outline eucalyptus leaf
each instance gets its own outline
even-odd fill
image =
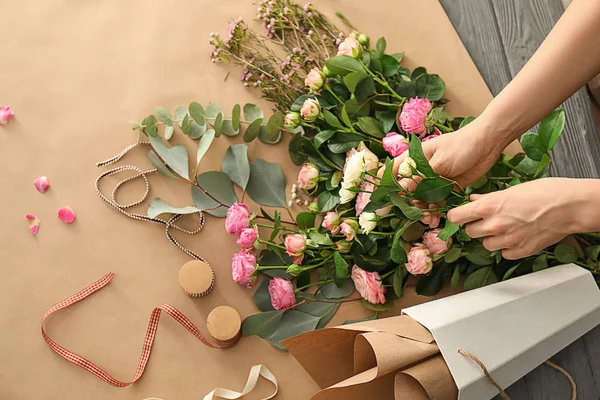
[[[259,133],[259,131],[261,127],[262,122],[262,118],[260,118],[253,120],[253,122],[247,127],[243,137],[244,141],[248,143],[256,139]]]
[[[271,140],[267,135],[267,129],[265,125],[266,124],[268,124],[269,120],[265,121],[264,119],[262,124],[259,130],[258,139],[263,143],[271,145],[279,143],[282,137],[282,131],[280,130],[274,140]],[[303,128],[301,127],[297,127],[301,129]]]
[[[258,119],[263,119],[264,115],[262,109],[258,106],[254,104],[250,103],[248,103],[244,105],[243,110],[244,116],[244,120],[250,123]]]
[[[282,128],[284,123],[284,114],[280,111],[276,111],[271,117],[268,122],[266,128],[267,137],[274,142],[278,138],[281,133]]]
[[[198,145],[196,160],[196,163],[199,164],[201,160],[206,153],[209,149],[216,135],[214,129],[209,129],[202,137],[199,142]]]
[[[223,115],[222,113],[218,113],[213,123],[213,128],[215,132],[215,137],[219,137],[222,131],[223,119]]]
[[[222,171],[228,175],[232,181],[245,190],[250,177],[250,168],[247,155],[248,145],[246,144],[233,144],[228,148],[222,161],[221,167]]]
[[[218,114],[222,114],[222,110],[220,106],[218,104],[214,103],[210,103],[206,106],[205,113],[205,118],[214,120],[218,115]]]
[[[187,135],[190,133],[191,129],[189,114],[186,114],[183,118],[180,125],[183,133]]]
[[[189,134],[190,138],[195,139],[197,139],[203,136],[207,130],[206,129],[206,124],[200,125],[195,120],[190,122],[190,130]]]
[[[156,124],[156,119],[153,115],[149,115],[145,120],[146,131],[150,137],[156,137],[158,133],[158,130]]]
[[[232,120],[228,119],[224,119],[222,125],[222,133],[227,136],[231,136],[229,137],[235,136],[239,134],[239,129],[240,128],[236,129],[233,127]]]
[[[201,104],[200,104],[196,102],[192,102],[189,106],[189,113],[192,118],[197,124],[201,126],[205,125],[205,112]]]
[[[330,282],[322,286],[319,293],[324,297],[328,299],[338,299],[346,297],[353,293],[355,289],[354,282],[350,279],[345,279],[342,284],[339,288],[334,282]]]
[[[263,338],[269,337],[277,328],[280,324],[284,315],[284,311],[280,310],[281,311],[270,311],[252,315],[244,319],[242,323],[242,332],[244,336],[249,336],[256,335]]]
[[[204,189],[204,192],[195,186],[192,186],[192,198],[196,207],[216,217],[225,217],[227,213],[228,207],[238,200],[233,188],[232,182],[225,173],[218,171],[209,171],[198,175],[197,180],[198,185]],[[215,199],[219,201],[222,205],[216,202]],[[209,194],[208,196],[205,192]]]
[[[293,336],[314,330],[322,317],[318,316],[314,316],[294,309],[285,312],[280,322],[277,327],[268,338],[269,342],[279,348],[284,349],[280,342]]]
[[[155,107],[155,113],[158,119],[163,122],[168,126],[172,126],[173,122],[172,118],[170,114],[165,108],[158,106],[159,107]]]
[[[176,120],[179,127],[182,127],[183,123],[183,120],[187,115],[189,119],[189,116],[188,109],[184,106],[178,106],[174,112],[174,119]]]
[[[393,301],[389,300],[386,303],[382,304],[374,304],[370,303],[364,299],[361,299],[361,303],[366,309],[378,312],[388,311],[392,309],[393,307]]]
[[[174,130],[172,125],[165,125],[164,135],[166,140],[170,140],[173,134]]]
[[[155,168],[162,174],[170,178],[175,179],[176,177],[167,167],[160,159],[153,150],[150,150],[148,155],[150,160]]]
[[[149,140],[153,148],[163,161],[176,173],[183,178],[189,180],[189,173],[188,154],[186,148],[179,144],[169,148],[159,136],[150,136]]]
[[[253,296],[254,302],[259,310],[263,312],[274,311],[271,301],[270,293],[269,293],[268,289],[271,279],[264,279],[256,290]],[[261,262],[260,265],[266,265]]]
[[[250,165],[250,179],[246,189],[249,196],[257,203],[261,205],[277,207],[286,207],[286,201],[285,186],[286,182],[285,177],[279,165],[257,158]]]
[[[241,108],[239,104],[235,104],[233,108],[232,113],[232,120],[231,118],[232,128],[238,132],[240,128],[240,124]]]
[[[162,200],[158,198],[154,198],[151,202],[149,206],[147,214],[149,218],[155,218],[159,215],[166,213],[173,214],[191,214],[196,213],[202,211],[197,208],[192,206],[180,207],[174,207],[167,204]]]

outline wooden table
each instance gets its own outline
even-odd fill
[[[562,0],[440,0],[459,35],[493,94],[498,94],[525,64],[545,38],[565,9]],[[564,103],[567,118],[565,132],[553,152],[552,176],[588,178],[600,178],[600,140],[594,120],[590,97],[584,87]],[[600,388],[597,383],[600,378],[600,326],[554,356],[552,360],[570,372],[577,384],[578,400],[600,399]],[[540,366],[508,389],[507,393],[514,400],[536,399],[543,400],[562,400],[571,398],[571,388],[566,378],[548,366]]]

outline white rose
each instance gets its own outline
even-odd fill
[[[359,186],[361,182],[363,175],[365,171],[365,152],[363,149],[362,151],[358,151],[348,157],[345,164],[344,171],[343,180],[347,185],[352,186]]]
[[[399,175],[405,178],[409,178],[412,177],[416,169],[416,162],[411,158],[407,156],[403,162],[400,165],[398,169],[398,175]]]
[[[319,102],[315,99],[310,98],[305,100],[301,109],[300,113],[303,119],[310,122],[315,121],[321,112],[321,108]]]
[[[360,214],[359,219],[359,224],[364,234],[368,234],[369,233],[376,228],[377,224],[375,220],[376,218],[376,214],[372,212],[364,212]]]
[[[342,182],[341,189],[339,190],[340,202],[342,204],[348,203],[356,197],[357,193],[347,189],[353,188],[356,186],[346,184],[346,182]]]
[[[379,165],[379,157],[372,152],[362,141],[359,146],[357,148],[358,151],[364,151],[365,167],[366,171],[370,171],[378,167]]]

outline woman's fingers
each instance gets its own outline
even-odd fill
[[[465,205],[452,209],[448,211],[447,216],[449,221],[454,224],[461,225],[475,221],[479,220],[487,215],[482,214],[482,206],[478,203],[483,201],[482,196],[476,201],[474,201]]]

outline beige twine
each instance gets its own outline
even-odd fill
[[[469,358],[478,364],[481,369],[492,385],[498,390],[500,395],[503,400],[511,400],[510,398],[498,384],[491,376],[484,364],[476,357],[467,351],[459,348],[458,352],[462,355]],[[545,364],[560,372],[567,377],[571,385],[572,389],[572,400],[576,400],[577,394],[576,384],[574,380],[570,374],[566,370],[549,360],[546,360]]]

